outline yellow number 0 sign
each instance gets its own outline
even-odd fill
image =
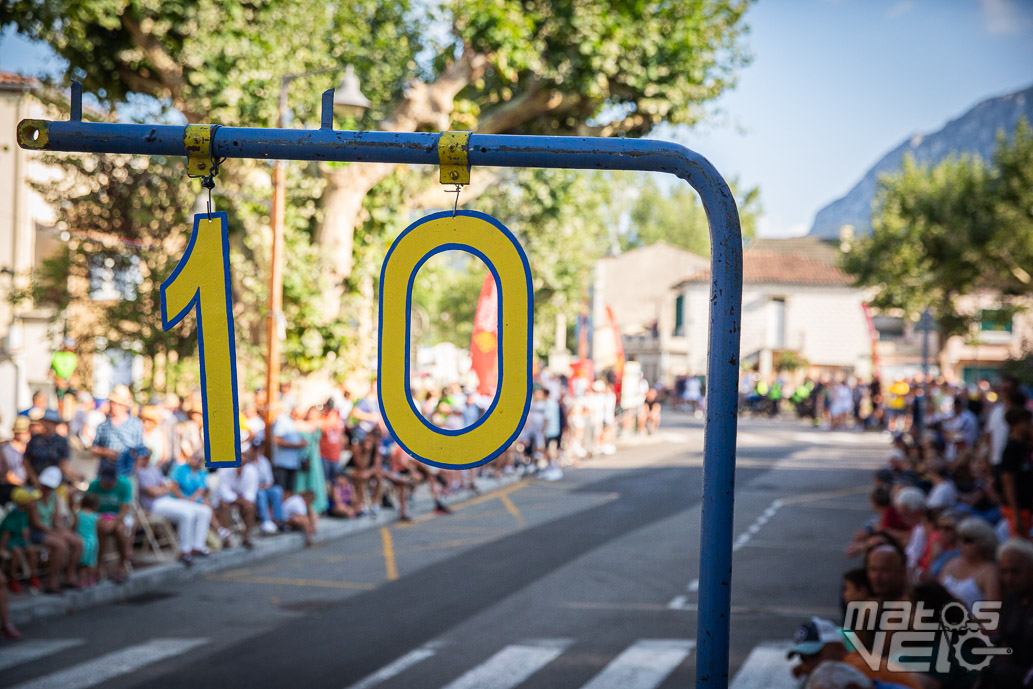
[[[235,341],[231,297],[226,212],[217,212],[209,216],[200,214],[195,216],[193,230],[184,255],[170,277],[161,286],[162,329],[168,330],[176,325],[193,309],[196,313],[202,384],[205,457],[208,467],[239,466],[241,461],[235,354]]]
[[[530,405],[533,301],[529,264],[522,248],[509,230],[492,217],[479,212],[461,211],[432,214],[410,225],[393,243],[383,265],[380,284],[379,359],[379,396],[382,415],[392,435],[409,454],[428,464],[447,469],[470,468],[486,463],[504,451],[513,442],[523,425]],[[446,250],[463,250],[480,258],[494,275],[498,297],[498,388],[492,405],[477,423],[464,429],[452,430],[435,427],[426,420],[414,406],[409,382],[410,318],[413,283],[422,264],[435,254]]]

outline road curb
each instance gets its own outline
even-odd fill
[[[86,590],[70,590],[61,595],[22,595],[11,599],[10,610],[12,622],[16,625],[25,625],[50,618],[74,614],[81,610],[113,603],[121,603],[163,587],[202,578],[213,573],[254,563],[276,556],[305,549],[304,539],[301,533],[287,533],[256,538],[253,551],[238,547],[214,553],[206,558],[195,558],[193,567],[187,568],[179,562],[167,562],[137,570],[121,585],[106,581]],[[315,539],[316,543],[330,542],[357,533],[392,525],[399,521],[395,511],[381,511],[376,518],[358,518],[347,520],[321,517]],[[441,499],[447,505],[458,504],[522,480],[516,474],[498,479],[478,478],[478,493],[466,490]],[[411,509],[411,516],[416,517],[433,512],[433,506],[426,489],[422,489],[416,501],[417,505]]]

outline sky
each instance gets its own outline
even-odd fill
[[[737,178],[745,187],[759,186],[764,213],[757,223],[760,236],[793,236],[806,233],[820,207],[845,194],[882,155],[916,132],[931,133],[982,100],[1033,85],[1033,0],[759,0],[745,15],[750,31],[742,41],[754,60],[740,72],[739,84],[716,101],[710,121],[690,130],[662,129],[655,136],[676,139],[706,156],[726,178]],[[0,70],[33,74],[61,67],[46,46],[33,45],[7,31],[0,38]]]

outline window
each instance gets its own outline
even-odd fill
[[[1006,310],[995,310],[983,309],[980,314],[980,332],[997,332],[1012,333],[1012,314]]]
[[[675,308],[675,319],[674,336],[684,336],[684,294],[679,294],[676,299]]]
[[[772,334],[773,338],[772,347],[775,349],[786,349],[786,302],[785,298],[772,298],[771,303]]]

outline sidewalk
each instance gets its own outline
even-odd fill
[[[17,627],[39,620],[73,613],[89,608],[123,601],[159,588],[201,578],[208,574],[243,566],[276,556],[305,549],[302,533],[291,532],[269,536],[255,535],[253,551],[238,547],[212,553],[208,558],[195,558],[193,567],[188,568],[179,562],[167,562],[148,566],[134,571],[123,584],[118,585],[106,580],[87,590],[69,590],[60,595],[39,595],[23,594],[10,597],[11,618]],[[376,518],[362,517],[351,519],[321,518],[314,540],[321,543],[336,540],[355,533],[386,526],[398,522],[397,510],[382,510]],[[417,517],[433,512],[433,503],[425,487],[421,487],[411,508],[411,516]],[[520,480],[516,474],[499,479],[481,478],[477,481],[480,494],[485,494]],[[465,490],[441,499],[447,505],[458,504],[476,496],[473,492]]]

